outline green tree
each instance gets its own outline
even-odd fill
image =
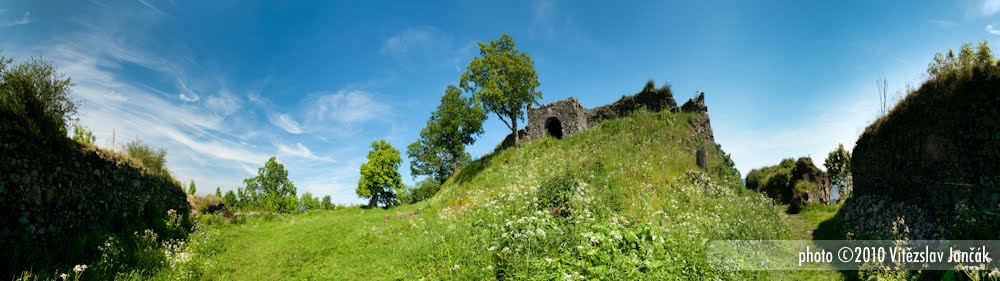
[[[67,124],[76,119],[77,103],[70,96],[71,88],[74,84],[54,67],[50,62],[37,58],[33,58],[21,64],[8,68],[12,60],[0,55],[0,115],[3,119],[12,121],[10,123],[29,133],[48,139],[65,139],[67,135]]]
[[[138,162],[152,174],[169,177],[171,176],[169,171],[166,166],[166,150],[162,148],[155,148],[143,142],[139,139],[135,139],[125,144],[125,154],[130,158]]]
[[[381,203],[385,209],[397,204],[396,194],[400,191],[403,186],[400,175],[398,171],[402,161],[399,151],[384,140],[379,140],[371,144],[372,150],[367,154],[368,161],[360,167],[361,179],[360,177],[356,191],[358,196],[369,200],[368,208],[373,208]]]
[[[524,120],[524,109],[527,105],[534,104],[542,97],[542,93],[536,89],[540,84],[530,55],[515,48],[515,43],[509,34],[504,33],[499,39],[492,41],[488,44],[479,41],[480,56],[473,59],[460,79],[460,86],[467,91],[475,93],[475,97],[481,102],[485,111],[495,113],[513,133],[515,147],[519,145],[518,120]]]
[[[429,176],[439,183],[443,183],[447,178],[454,174],[472,158],[465,150],[466,145],[472,145],[475,141],[475,137],[483,132],[482,124],[486,117],[485,113],[479,103],[473,98],[461,97],[461,90],[453,85],[449,85],[441,99],[441,103],[431,115],[425,127],[421,130],[419,139],[407,147],[407,154],[411,159],[411,172],[414,176],[421,175]]]
[[[322,204],[318,198],[314,197],[310,192],[305,192],[301,197],[299,201],[301,211],[317,210],[322,208]]]
[[[839,190],[840,200],[846,199],[851,193],[853,182],[851,174],[851,156],[849,152],[845,150],[843,145],[839,144],[837,148],[831,151],[825,161],[824,165],[827,171],[828,179],[832,186],[836,186]]]
[[[235,209],[240,207],[239,204],[237,197],[234,191],[232,190],[228,190],[223,197],[223,202],[230,208]]]
[[[253,208],[273,212],[294,212],[297,208],[296,188],[292,181],[288,179],[288,172],[283,165],[277,162],[276,157],[271,157],[258,171],[258,175],[250,178],[244,179],[244,186],[242,190],[243,196],[248,199],[246,204],[241,205],[245,208]]]
[[[325,195],[322,199],[322,203],[323,209],[330,210],[328,209],[332,209],[333,205],[332,203],[331,196],[329,195]]]
[[[187,189],[188,194],[195,195],[196,189],[195,184],[193,180],[194,179],[191,179],[189,184],[188,191]]]
[[[73,123],[73,134],[72,139],[80,143],[86,144],[93,145],[96,139],[92,132],[83,126],[78,123]]]
[[[405,203],[411,204],[426,200],[431,198],[439,191],[441,184],[432,180],[426,179],[416,183],[416,186],[406,191]]]
[[[221,198],[223,197],[221,196],[223,196],[221,191],[221,187],[217,187],[216,191],[215,192],[215,196]]]

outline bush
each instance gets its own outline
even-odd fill
[[[154,175],[172,178],[170,173],[166,166],[166,150],[162,148],[157,149],[143,142],[139,139],[136,139],[125,144],[125,152],[128,157],[138,162],[152,174]]]
[[[441,185],[435,181],[429,178],[427,178],[417,183],[415,187],[410,189],[405,192],[401,199],[404,203],[411,204],[430,199],[439,191]]]
[[[70,79],[59,73],[50,62],[34,58],[11,68],[6,67],[13,60],[0,56],[0,113],[12,126],[35,136],[39,136],[47,140],[65,140],[67,133],[67,123],[75,119],[77,104],[69,95],[73,84]]]

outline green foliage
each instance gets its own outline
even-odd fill
[[[396,194],[400,192],[403,187],[401,176],[398,171],[402,161],[400,156],[400,152],[384,140],[371,142],[372,151],[369,152],[367,158],[369,160],[360,167],[361,179],[360,177],[356,191],[358,196],[369,200],[368,208],[372,208],[380,204],[385,208],[387,208],[397,204]]]
[[[228,190],[225,194],[222,198],[223,198],[223,202],[230,208],[236,209],[240,208],[238,198],[236,194],[233,190]]]
[[[194,179],[190,180],[189,186],[187,190],[187,193],[193,195],[195,194],[197,190],[194,181],[192,180]]]
[[[807,192],[816,188],[816,186],[813,182],[802,180],[797,180],[794,185],[793,189],[796,194],[800,194],[807,193]]]
[[[215,192],[215,196],[221,198],[223,197],[223,195],[221,191],[221,187],[217,187],[216,191]]]
[[[294,184],[288,177],[288,171],[284,169],[284,165],[277,162],[276,157],[270,157],[264,166],[258,169],[258,175],[250,178],[244,179],[244,187],[240,189],[239,207],[244,208],[272,212],[284,212],[284,213],[297,211],[297,205],[296,188]]]
[[[735,163],[732,159],[730,154],[724,152],[720,144],[716,143],[716,151],[721,154],[721,161],[717,165],[713,165],[715,172],[720,176],[720,181],[727,185],[738,186],[745,186],[739,170],[736,168]]]
[[[540,85],[533,61],[528,53],[518,50],[511,36],[505,33],[498,39],[487,44],[479,41],[480,55],[472,60],[460,80],[460,86],[467,91],[475,93],[475,98],[481,101],[485,111],[495,113],[511,130],[517,147],[519,142],[517,121],[524,119],[524,110],[527,105],[536,103],[542,96],[542,92],[535,89]]]
[[[571,199],[577,191],[578,182],[568,175],[564,175],[551,178],[545,181],[538,187],[537,195],[540,206],[547,209],[552,213],[565,215]]]
[[[824,163],[831,186],[836,186],[839,190],[841,200],[843,200],[850,196],[850,191],[853,184],[853,179],[851,175],[851,156],[849,152],[845,150],[843,145],[839,143],[838,147],[830,152]]]
[[[421,130],[419,140],[407,146],[407,156],[411,158],[411,172],[414,176],[421,175],[429,176],[439,183],[442,183],[470,160],[470,156],[465,150],[465,146],[475,143],[474,137],[483,133],[482,124],[487,117],[480,104],[474,98],[461,97],[461,90],[453,85],[449,85],[446,90],[437,109],[433,112],[425,127]]]
[[[424,201],[431,198],[440,190],[441,184],[432,180],[425,179],[415,184],[416,186],[406,191],[402,197],[402,201],[407,204],[411,204],[419,202]]]
[[[972,42],[964,43],[961,47],[957,56],[950,48],[946,56],[936,52],[932,62],[928,66],[928,70],[929,80],[934,79],[947,79],[951,78],[966,79],[970,78],[974,69],[979,68],[995,69],[997,61],[986,40],[976,45],[974,52]],[[996,69],[992,71],[996,74]]]
[[[6,122],[31,134],[49,140],[64,140],[67,135],[67,124],[76,119],[77,103],[70,96],[71,88],[73,84],[70,79],[59,73],[50,62],[37,58],[33,58],[21,64],[12,67],[8,67],[13,60],[0,56],[0,114]]]
[[[83,126],[78,123],[73,123],[73,134],[72,139],[77,142],[89,145],[93,145],[96,139],[92,132]]]
[[[157,149],[143,142],[139,139],[135,139],[125,144],[125,154],[130,158],[138,162],[152,174],[167,177],[171,177],[170,173],[166,166],[166,150],[162,148]]]
[[[313,196],[310,192],[307,192],[302,194],[299,200],[299,210],[303,212],[313,210],[319,210],[324,208],[323,204],[319,198]]]
[[[331,196],[329,195],[324,195],[321,202],[323,209],[324,209],[328,210],[333,208],[334,206],[333,202],[332,204]]]
[[[797,191],[796,187],[797,183],[793,181],[793,177],[792,173],[795,166],[795,160],[791,158],[785,158],[777,165],[764,167],[757,169],[753,169],[747,174],[746,185],[748,189],[754,190],[765,193],[768,197],[773,198],[784,204],[788,204],[793,201],[793,197]],[[798,186],[802,188],[807,186]]]

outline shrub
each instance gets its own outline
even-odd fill
[[[152,174],[155,175],[167,177],[172,177],[166,166],[166,150],[162,148],[155,148],[143,142],[139,139],[135,139],[125,144],[125,152],[128,157],[138,162]]]
[[[77,104],[70,96],[70,89],[73,85],[70,79],[59,73],[51,63],[45,60],[32,58],[25,62],[11,68],[6,67],[13,60],[0,56],[0,115],[4,116],[4,120],[11,120],[10,125],[28,133],[49,140],[62,140],[66,138],[68,122],[74,120],[77,109]]]
[[[442,185],[428,178],[421,181],[416,184],[416,186],[406,191],[402,199],[404,203],[411,204],[426,200],[432,198],[439,190]]]

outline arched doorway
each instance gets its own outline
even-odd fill
[[[551,117],[546,120],[545,125],[548,134],[558,139],[562,139],[563,133],[561,122],[555,117]]]

